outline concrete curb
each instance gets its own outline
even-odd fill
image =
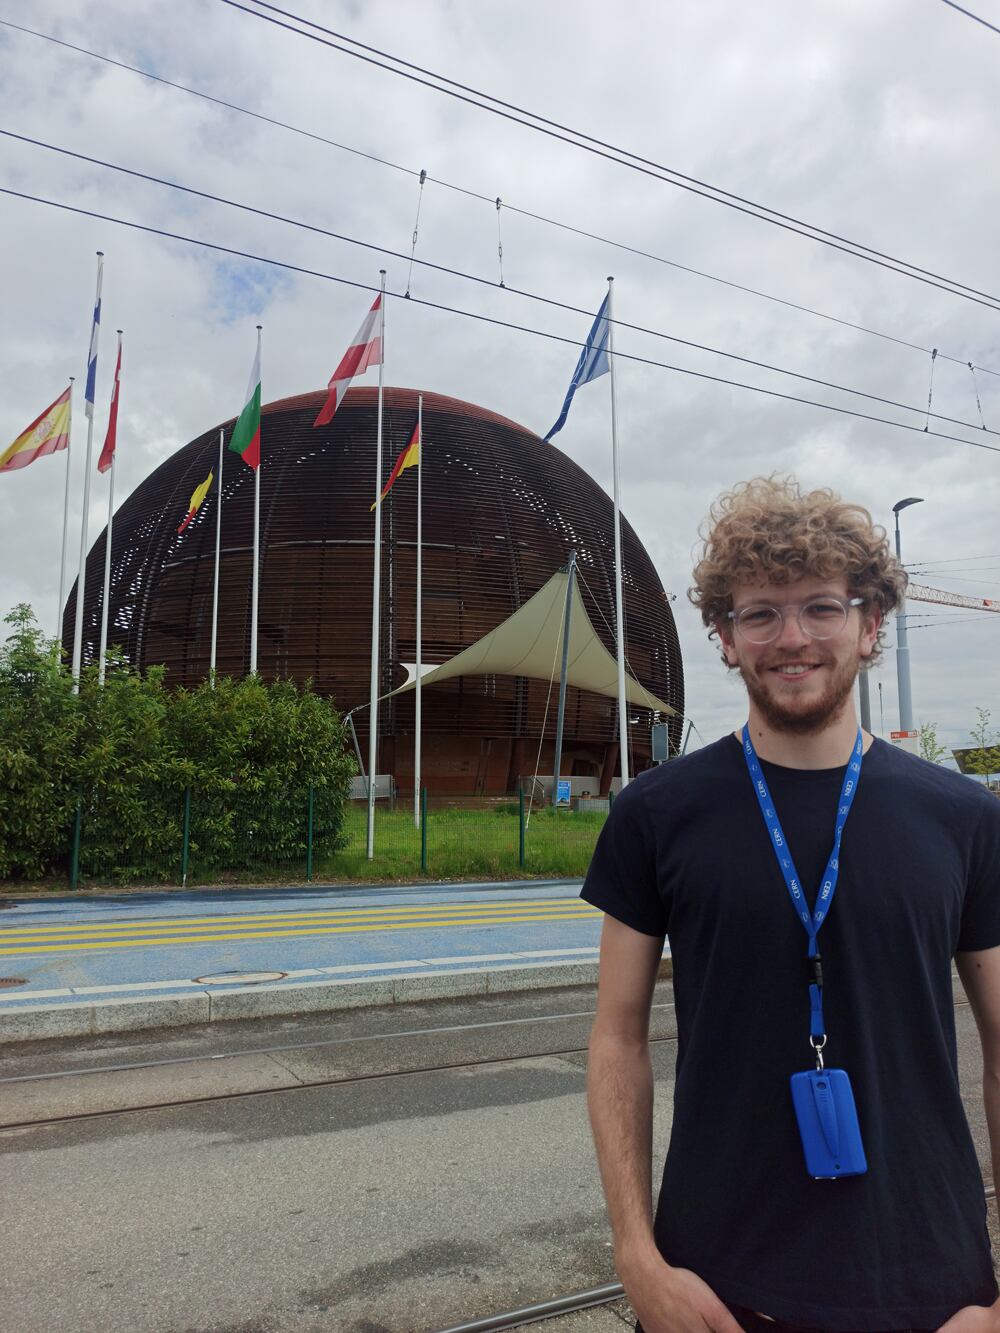
[[[0,1044],[137,1031],[249,1019],[257,1017],[329,1012],[351,1008],[375,1007],[437,999],[508,993],[536,989],[597,985],[598,962],[569,961],[558,963],[529,963],[494,969],[465,969],[421,975],[412,973],[386,974],[366,979],[339,979],[196,991],[179,995],[100,1000],[79,1004],[55,1004],[28,1006],[0,1013]],[[660,966],[660,978],[672,975],[671,959],[665,957]]]

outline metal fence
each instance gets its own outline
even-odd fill
[[[367,801],[351,800],[342,805],[324,789],[311,788],[293,793],[250,792],[222,800],[188,788],[167,796],[155,828],[108,830],[82,800],[77,806],[67,860],[69,885],[151,883],[196,884],[274,880],[305,883],[322,880],[383,882],[420,876],[434,878],[570,877],[584,874],[612,800],[574,801],[571,809],[533,803],[524,790],[499,798],[429,796],[425,788],[417,808],[413,800],[390,796],[375,802],[373,857],[367,855]]]

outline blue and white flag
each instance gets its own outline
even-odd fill
[[[101,297],[103,274],[103,255],[98,251],[98,268],[95,306],[88,360],[88,367],[85,394],[85,415],[92,420],[94,415],[96,377],[101,308]]]
[[[609,296],[606,296],[599,310],[578,361],[558,419],[544,438],[548,442],[565,424],[571,403],[578,387],[599,377],[609,371],[608,353],[609,323],[607,316]]]

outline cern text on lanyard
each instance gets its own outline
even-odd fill
[[[822,1002],[823,980],[817,938],[819,930],[829,912],[837,886],[842,835],[859,783],[863,753],[863,735],[860,728],[846,771],[837,810],[833,847],[816,898],[814,910],[810,910],[759,761],[746,724],[742,731],[743,751],[770,840],[796,912],[807,933],[811,981],[809,985],[810,1007],[810,1043],[817,1054],[818,1065],[822,1067],[822,1049],[826,1041]]]

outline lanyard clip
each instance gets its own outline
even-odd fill
[[[816,1058],[816,1067],[818,1072],[824,1069],[823,1052],[827,1039],[824,1033],[818,1041],[812,1036],[809,1037],[810,1044],[814,1051]]]

